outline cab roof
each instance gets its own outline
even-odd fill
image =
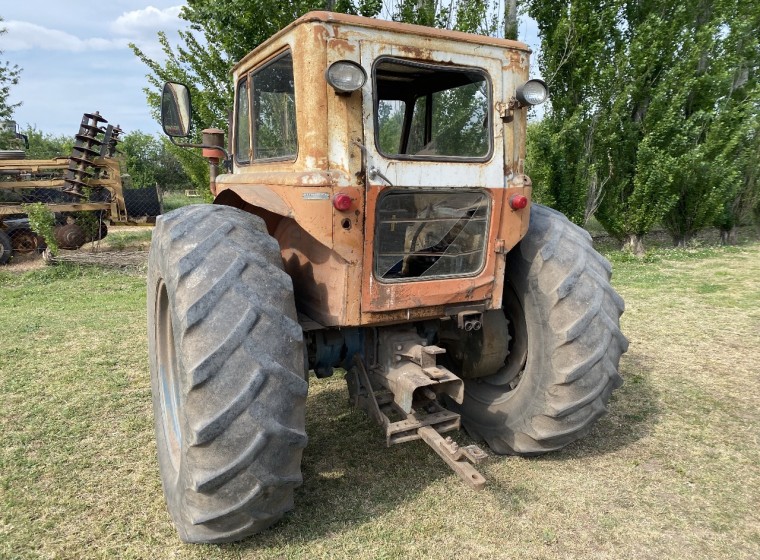
[[[393,32],[401,34],[413,35],[482,45],[488,45],[522,51],[529,53],[533,51],[524,43],[517,41],[425,26],[351,15],[341,13],[322,11],[313,11],[305,14],[269,38],[240,60],[233,68],[233,72],[259,51],[275,40],[291,31],[295,27],[310,23],[322,23],[334,25],[344,25]]]

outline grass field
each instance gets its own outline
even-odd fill
[[[168,191],[163,193],[163,209],[164,213],[171,211],[180,207],[203,202],[203,198],[198,196],[189,197],[183,192],[178,192]]]
[[[620,366],[626,384],[614,394],[609,412],[587,438],[557,453],[537,458],[493,458],[481,469],[489,482],[484,492],[471,491],[421,442],[386,448],[378,427],[348,406],[343,379],[313,380],[306,419],[310,441],[303,458],[304,485],[296,491],[296,510],[271,530],[241,543],[221,546],[188,546],[178,540],[165,509],[155,457],[146,348],[144,274],[58,267],[18,274],[0,270],[0,429],[0,558],[390,558],[611,558],[760,559],[760,243],[740,247],[655,252],[642,261],[613,252],[614,284],[628,304],[621,325],[632,343]]]

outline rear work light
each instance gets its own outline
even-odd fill
[[[365,72],[362,67],[354,62],[344,60],[333,63],[326,71],[326,80],[335,90],[339,94],[348,94],[361,88],[366,81],[367,77]]]
[[[544,103],[548,97],[548,89],[545,82],[539,79],[531,79],[516,89],[516,97],[520,104],[523,106],[531,105],[532,106]]]

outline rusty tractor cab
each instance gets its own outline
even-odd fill
[[[210,162],[215,204],[184,207],[158,219],[150,255],[148,286],[149,338],[159,461],[169,509],[182,538],[193,543],[238,540],[270,526],[293,506],[293,488],[300,484],[308,371],[321,378],[345,368],[350,398],[383,427],[388,445],[423,438],[469,485],[480,489],[486,481],[472,466],[487,454],[475,445],[462,447],[441,434],[463,427],[497,454],[537,454],[558,449],[584,435],[606,408],[611,392],[622,383],[616,367],[628,344],[618,325],[624,302],[610,287],[610,264],[592,249],[590,236],[554,210],[531,203],[531,182],[523,171],[527,106],[544,101],[547,87],[539,80],[528,80],[529,48],[518,42],[332,13],[315,12],[305,15],[246,56],[234,67],[235,103],[227,149],[221,131],[205,130],[202,147]],[[188,136],[192,104],[186,87],[170,83],[163,88],[162,117],[165,132],[172,137]],[[219,174],[222,159],[230,170]]]

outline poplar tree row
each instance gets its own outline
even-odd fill
[[[658,0],[527,0],[527,11],[538,23],[543,48],[538,62],[551,90],[551,107],[543,120],[530,126],[528,167],[540,198],[583,225],[594,215],[607,231],[639,254],[643,249],[643,237],[654,227],[662,225],[672,234],[675,244],[684,245],[699,229],[717,225],[728,243],[736,240],[736,226],[758,218],[760,192],[757,179],[760,162],[760,6],[753,0],[688,0],[677,2]]]

